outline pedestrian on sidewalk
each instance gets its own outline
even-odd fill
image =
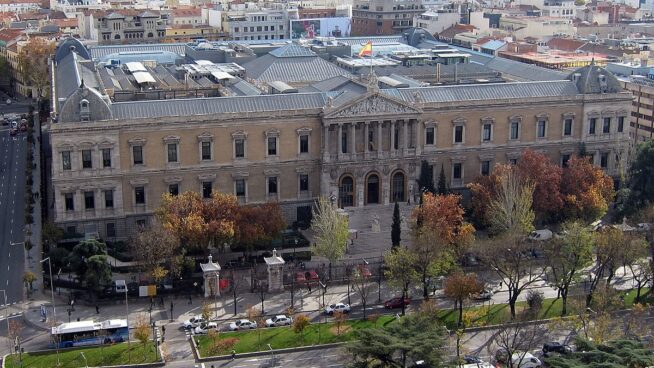
[[[96,312],[96,314],[100,314],[99,307],[98,305],[95,306]]]
[[[192,305],[192,295],[189,295],[189,300],[188,304],[191,305]]]
[[[161,326],[162,336],[166,336],[165,335],[166,330],[165,325],[163,325]]]
[[[232,355],[231,353],[232,357],[232,361],[235,360],[236,354],[235,350],[232,350]]]

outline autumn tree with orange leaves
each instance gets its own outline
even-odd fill
[[[463,315],[463,303],[474,295],[479,293],[482,291],[483,287],[482,283],[477,279],[477,275],[473,273],[467,274],[460,272],[456,272],[446,278],[443,284],[443,291],[445,296],[449,299],[455,301],[455,307],[458,307],[459,314],[457,326],[461,326]]]
[[[234,238],[239,207],[238,202],[235,196],[213,192],[210,199],[203,199],[198,192],[189,191],[176,196],[168,194],[163,195],[161,204],[156,213],[159,220],[165,229],[170,231],[179,238],[183,246],[207,251],[210,246],[220,247],[229,242]]]
[[[421,279],[423,287],[423,297],[428,298],[429,294],[428,286],[431,278],[448,272],[452,267],[457,256],[461,256],[473,239],[474,227],[464,220],[464,211],[460,204],[461,197],[453,194],[445,195],[436,195],[426,192],[423,197],[423,204],[415,209],[412,215],[416,224],[413,229],[413,240],[411,250],[417,255],[416,270]]]
[[[567,168],[563,170],[561,185],[561,193],[564,203],[564,210],[567,218],[576,219],[581,219],[587,222],[591,222],[600,218],[607,212],[609,204],[613,198],[615,193],[612,179],[600,168],[593,165],[588,157],[572,157],[568,162]]]
[[[531,150],[527,150],[522,153],[520,160],[517,165],[519,174],[523,180],[527,180],[534,184],[533,201],[533,207],[537,220],[550,220],[554,219],[559,215],[563,205],[563,200],[560,192],[560,188],[562,177],[562,168],[556,165],[544,154],[535,152]]]
[[[18,63],[20,75],[24,83],[36,89],[36,94],[35,98],[39,99],[48,95],[50,83],[50,70],[48,62],[49,58],[53,55],[56,47],[56,43],[39,37],[29,39],[28,44],[21,47],[18,57]]]
[[[266,203],[258,206],[244,206],[239,209],[236,219],[237,226],[235,235],[236,241],[244,245],[247,251],[253,251],[256,245],[265,242],[269,242],[279,234],[282,230],[286,228],[286,224],[280,207],[278,203]]]

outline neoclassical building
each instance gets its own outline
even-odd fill
[[[497,163],[516,162],[525,148],[543,152],[553,161],[562,165],[584,144],[586,151],[594,156],[594,163],[615,176],[626,164],[632,94],[623,92],[614,76],[592,64],[559,81],[460,85],[381,89],[374,74],[368,81],[352,81],[357,87],[339,91],[116,102],[110,95],[95,66],[72,50],[53,65],[54,123],[50,127],[52,154],[52,181],[55,223],[68,231],[95,232],[106,238],[123,238],[151,216],[163,194],[194,190],[207,197],[214,191],[233,193],[244,205],[278,200],[290,222],[307,217],[317,196],[331,196],[342,207],[385,205],[397,201],[414,200],[418,195],[416,183],[423,159],[435,167],[436,176],[443,166],[451,189],[462,189],[479,175],[489,175]]]

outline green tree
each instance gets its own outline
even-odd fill
[[[395,322],[381,328],[360,329],[355,331],[355,341],[349,344],[347,348],[349,352],[353,354],[357,366],[364,367],[383,367],[407,367],[407,361],[416,361],[423,360],[426,367],[445,367],[446,348],[445,329],[431,318],[420,313],[415,313],[406,316]]]
[[[56,246],[59,241],[63,238],[64,232],[63,230],[52,223],[53,222],[47,221],[43,226],[42,233],[42,237],[43,241],[47,243],[50,246]]]
[[[91,291],[100,292],[105,287],[111,283],[112,279],[112,273],[111,268],[107,261],[106,255],[93,255],[86,260],[86,270],[84,274],[83,281],[87,288]]]
[[[304,332],[306,328],[310,325],[310,320],[306,315],[302,314],[301,314],[294,317],[292,326],[293,330],[296,334],[300,334],[303,344],[304,342]]]
[[[443,195],[449,194],[448,193],[448,191],[446,178],[443,165],[441,165],[441,168],[439,176],[438,185],[438,194]]]
[[[427,192],[434,193],[435,191],[433,179],[433,169],[425,159],[421,163],[421,167],[418,182],[418,186],[421,193],[426,191]]]
[[[314,237],[315,243],[312,248],[313,252],[317,255],[327,258],[329,262],[329,277],[331,280],[332,268],[332,263],[342,258],[345,253],[349,236],[349,227],[347,217],[340,214],[336,207],[329,202],[326,198],[320,197],[317,204],[317,208],[313,212],[313,217],[311,225],[315,235]]]
[[[392,246],[395,247],[399,246],[401,241],[401,224],[400,211],[398,202],[395,202],[393,212],[391,230]]]
[[[36,277],[34,273],[30,271],[28,271],[24,273],[23,277],[23,281],[27,290],[28,287],[30,291],[33,290],[33,282],[36,281]]]
[[[469,274],[465,274],[461,272],[456,272],[444,279],[444,286],[443,291],[445,296],[455,302],[455,307],[458,303],[459,313],[458,321],[457,325],[460,327],[463,321],[463,303],[474,295],[480,293],[482,290],[482,285],[477,279],[477,275],[473,273]]]
[[[630,167],[628,175],[628,191],[621,193],[619,207],[621,214],[630,215],[646,207],[650,204],[654,203],[654,182],[651,177],[654,177],[654,140],[649,140],[639,145],[634,159]]]
[[[385,253],[384,260],[386,267],[385,274],[388,279],[391,286],[401,289],[403,298],[407,298],[410,285],[420,279],[415,269],[415,265],[417,261],[417,257],[414,252],[411,251],[404,247],[399,247],[390,250]],[[405,315],[405,306],[402,302],[402,314]]]
[[[544,248],[548,264],[546,271],[546,278],[548,282],[553,288],[557,289],[562,299],[562,316],[567,315],[568,298],[570,287],[580,279],[580,271],[592,263],[593,255],[594,242],[592,234],[586,226],[579,222],[566,223],[563,227],[564,236],[559,239],[554,239]]]
[[[577,347],[577,351],[573,353],[561,355],[557,354],[550,357],[545,358],[545,362],[548,367],[557,368],[566,368],[570,367],[579,368],[593,368],[597,367],[616,368],[637,368],[646,367],[654,365],[654,350],[635,340],[617,340],[599,343],[581,339],[577,339],[575,344]]]
[[[107,251],[106,244],[93,239],[85,240],[74,246],[68,257],[68,262],[72,270],[74,270],[80,280],[84,280],[87,270],[87,261],[90,257],[98,255],[106,255]]]

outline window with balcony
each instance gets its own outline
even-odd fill
[[[105,190],[103,191],[105,203],[105,208],[109,209],[114,208],[114,199],[113,190]]]
[[[90,150],[82,150],[82,168],[85,169],[90,169],[93,167],[92,162],[92,151]]]
[[[93,191],[85,191],[84,194],[84,198],[85,208],[86,210],[90,210],[95,208],[94,193]]]
[[[111,149],[107,148],[101,149],[102,155],[103,168],[110,168],[111,166]]]
[[[61,151],[62,161],[62,169],[65,171],[70,171],[72,167],[71,160],[71,152],[69,151],[63,151],[62,153]]]

